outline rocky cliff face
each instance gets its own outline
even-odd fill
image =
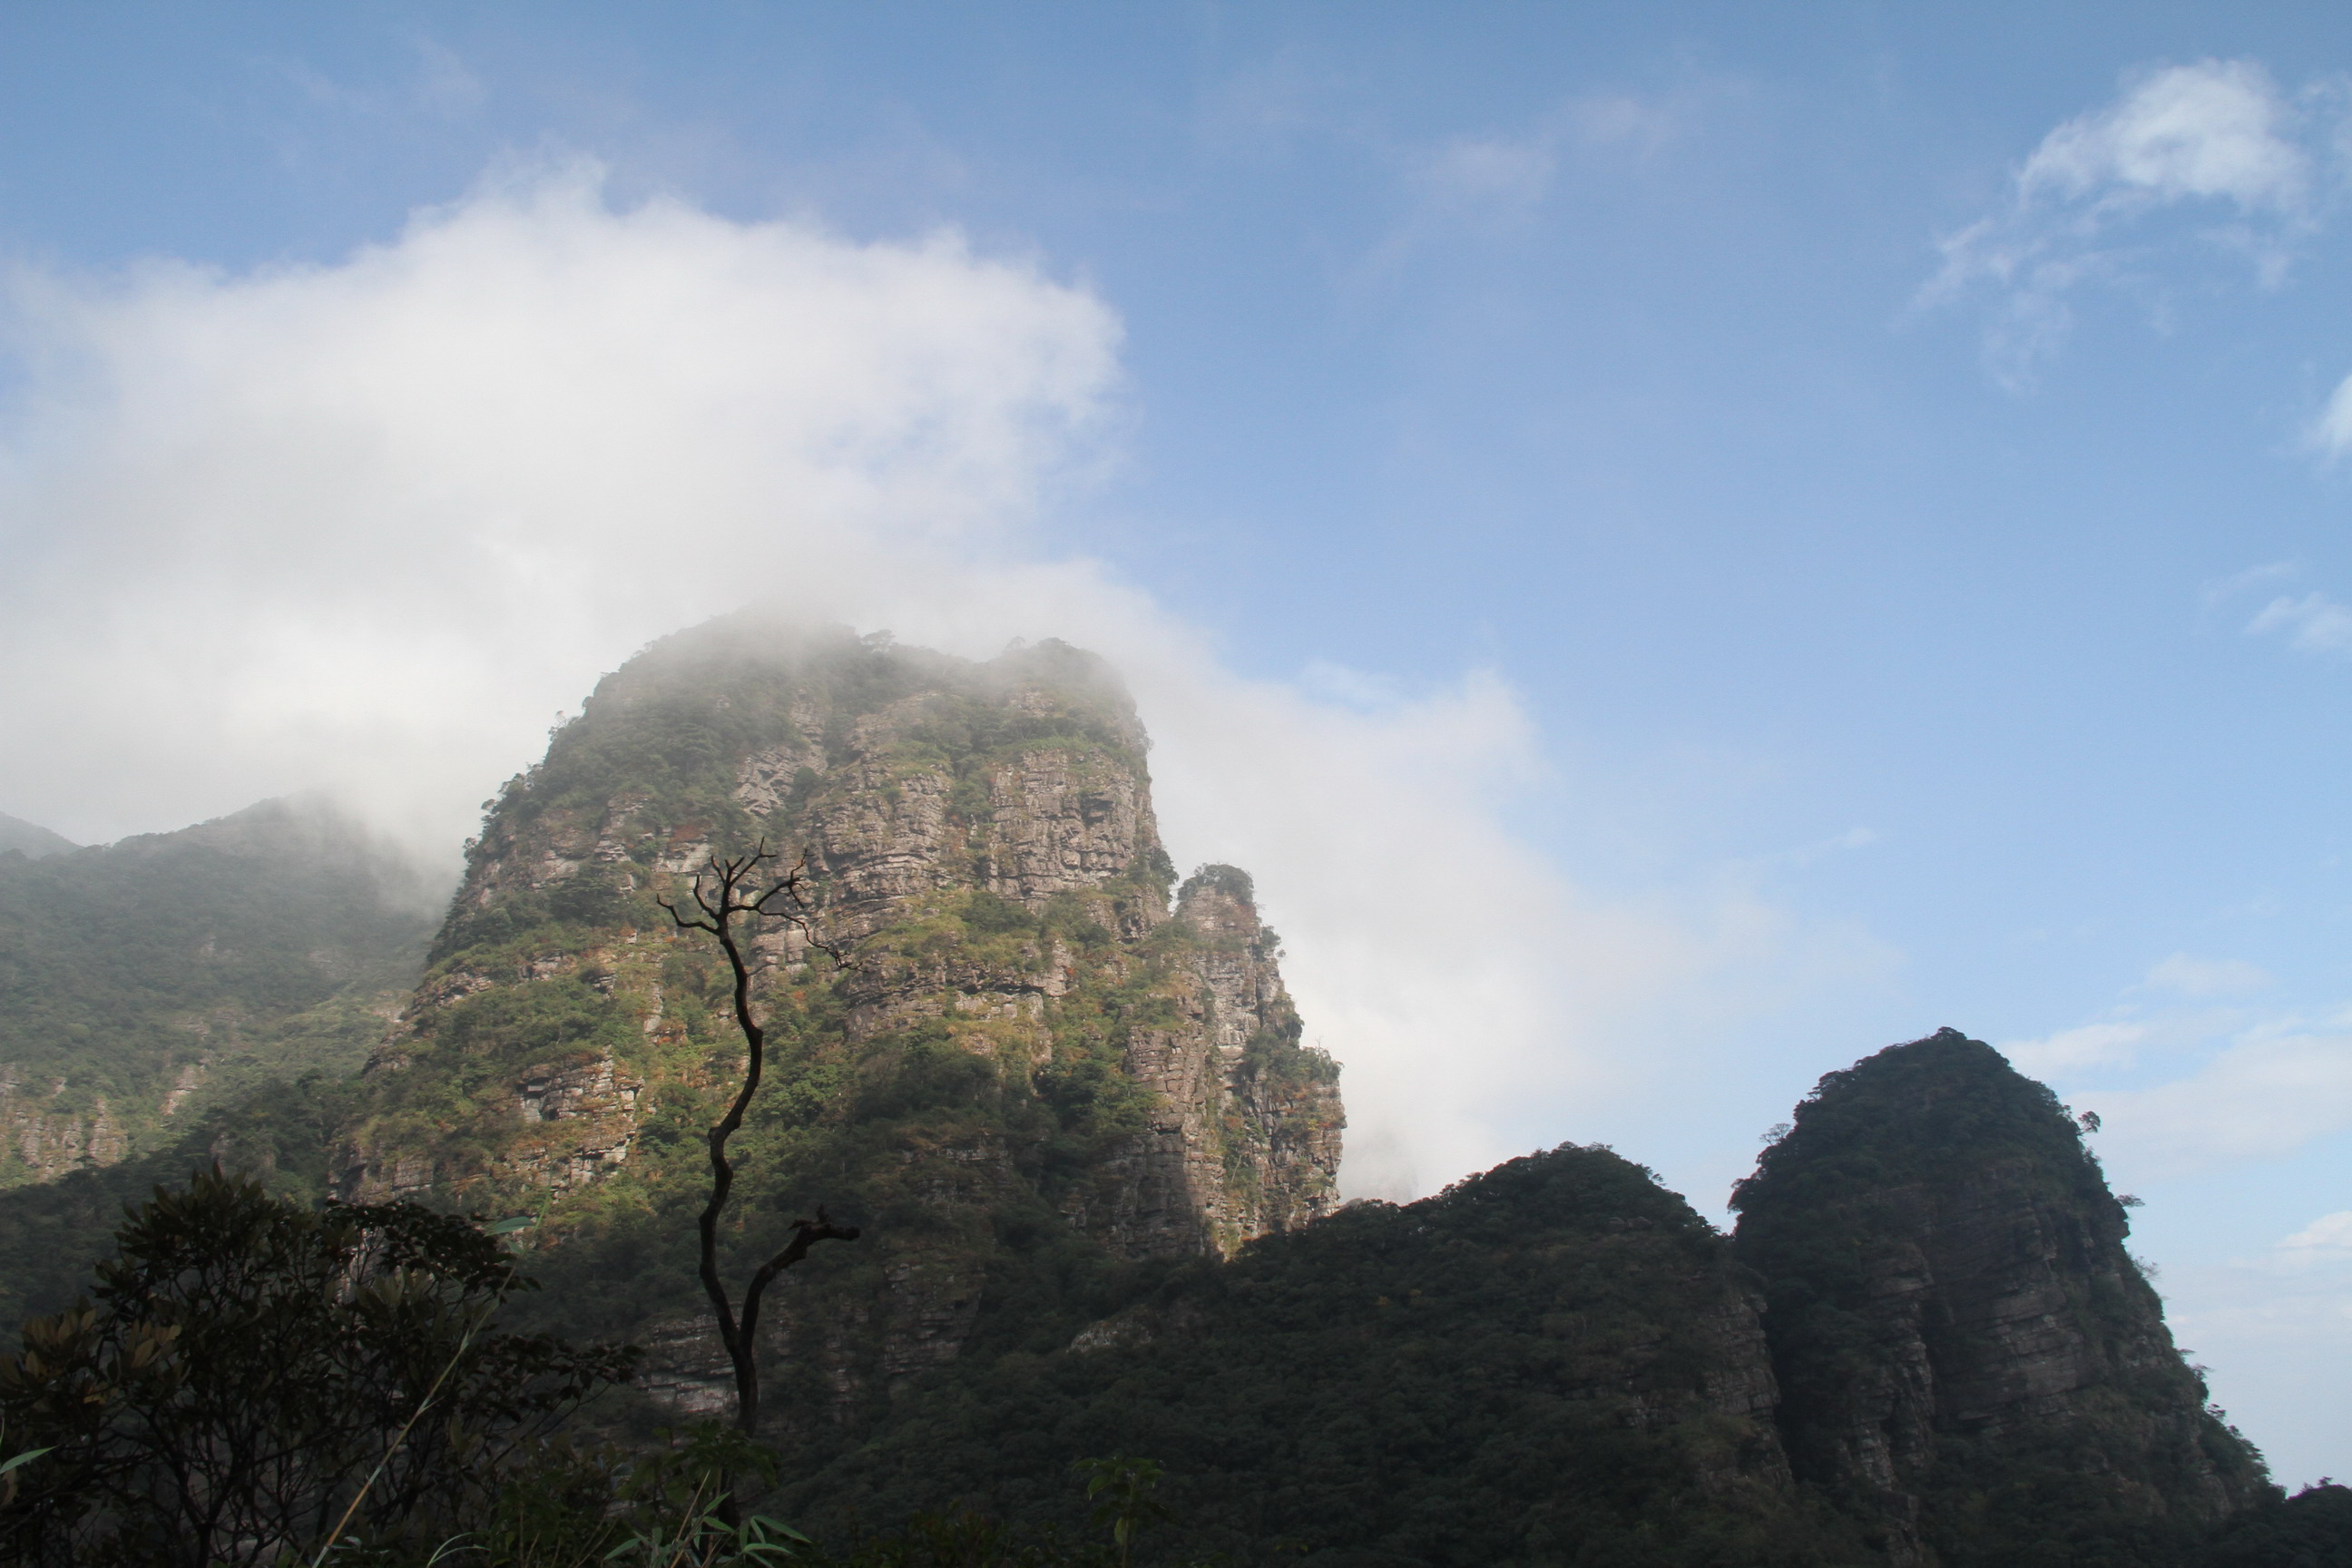
[[[809,1399],[842,1416],[911,1373],[956,1357],[991,1293],[1066,1245],[1136,1261],[1221,1254],[1332,1208],[1341,1115],[1332,1064],[1299,1045],[1299,1026],[1242,873],[1204,870],[1171,908],[1171,868],[1153,820],[1142,731],[1118,684],[1092,658],[1052,643],[978,665],[839,632],[803,634],[738,617],[666,640],[604,681],[539,767],[495,801],[425,979],[367,1074],[372,1103],[348,1137],[341,1190],[364,1199],[429,1187],[453,1200],[544,1211],[557,1269],[626,1232],[665,1257],[663,1281],[610,1304],[600,1326],[650,1333],[663,1352],[656,1380],[687,1405],[705,1400],[718,1368],[672,1237],[703,1178],[699,1141],[742,1062],[716,949],[675,931],[656,899],[683,900],[709,857],[765,845],[805,867],[817,935],[852,955],[845,970],[782,921],[756,939],[755,1001],[772,1034],[767,1089],[741,1138],[744,1247],[771,1239],[790,1205],[825,1203],[866,1223],[869,1240],[809,1268],[776,1317],[780,1348],[820,1384]]]
[[[1343,1119],[1335,1080],[1297,1051],[1301,1025],[1276,968],[1275,938],[1259,922],[1249,878],[1232,868],[1208,868],[1183,885],[1173,917],[1189,937],[1183,961],[1170,970],[1166,995],[1174,1016],[1160,1026],[1139,1025],[1129,1031],[1123,1067],[1151,1095],[1156,1110],[1131,1144],[1104,1163],[1072,1210],[1072,1218],[1128,1257],[1176,1257],[1204,1252],[1229,1254],[1250,1237],[1294,1228],[1330,1210]]]
[[[1783,1397],[1779,1417],[1798,1470],[1875,1524],[1892,1563],[1956,1567],[2019,1562],[2053,1538],[2109,1542],[2137,1563],[2163,1563],[2175,1542],[2260,1495],[2259,1458],[2205,1409],[2205,1388],[2172,1346],[2158,1298],[2124,1248],[2127,1220],[2062,1106],[1984,1045],[1947,1030],[1828,1075],[1738,1192],[1738,1255],[1767,1281],[1769,1327]]]
[[[130,1142],[103,1094],[91,1096],[87,1114],[59,1107],[71,1089],[70,1078],[58,1078],[44,1085],[21,1082],[24,1069],[16,1063],[0,1063],[0,1146],[14,1157],[18,1169],[35,1180],[48,1180],[70,1171],[109,1165],[123,1159]],[[175,1107],[166,1104],[158,1108],[165,1116]],[[197,1070],[193,1063],[183,1075]]]

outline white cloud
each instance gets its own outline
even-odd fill
[[[1089,562],[1040,558],[1029,522],[1098,473],[1117,450],[1119,321],[1099,299],[942,233],[908,243],[856,243],[805,223],[731,223],[673,200],[614,211],[589,170],[567,168],[484,190],[337,264],[235,275],[161,264],[113,283],[26,273],[9,295],[21,379],[0,460],[0,807],[87,841],[173,826],[304,786],[328,785],[417,842],[453,847],[496,782],[536,759],[549,719],[650,637],[753,601],[983,657],[1014,636],[1057,636],[1103,652],[1126,672],[1152,732],[1165,836],[1180,861],[1228,860],[1255,872],[1311,1029],[1347,1066],[1353,1191],[1415,1192],[1574,1128],[1639,1046],[1653,1074],[1759,1008],[1846,985],[1885,958],[1867,942],[1808,927],[1737,886],[1627,908],[1586,897],[1505,826],[1506,803],[1539,775],[1537,742],[1511,690],[1490,674],[1417,695],[1331,667],[1300,685],[1236,677],[1199,632]]]
[[[1327,659],[1310,658],[1297,681],[1301,691],[1317,700],[1367,711],[1393,709],[1407,700],[1402,688],[1393,678],[1375,672],[1363,671]]]
[[[2245,629],[2248,635],[2284,634],[2295,650],[2313,655],[2352,656],[2352,610],[2315,591],[2298,597],[2283,595],[2275,598],[2251,619]]]
[[[1581,95],[1560,100],[1517,129],[1454,136],[1412,152],[1403,161],[1404,189],[1411,199],[1401,224],[1372,252],[1367,266],[1376,274],[1427,244],[1455,240],[1465,233],[1506,233],[1538,212],[1563,174],[1583,163],[1616,168],[1637,167],[1686,133],[1701,108],[1702,93],[1689,91],[1653,97],[1614,91]]]
[[[2205,586],[2201,596],[2208,608],[2214,608],[2248,590],[2294,578],[2300,574],[2302,567],[2294,561],[2279,561],[2256,564],[2224,578],[2210,581]]]
[[[2274,1479],[2291,1489],[2344,1470],[2345,1440],[2341,1413],[2352,1400],[2352,1293],[2346,1292],[2343,1272],[2275,1258],[2239,1267],[2172,1267],[2165,1275],[2166,1310],[2176,1337],[2200,1363],[2210,1363],[2213,1392],[2233,1420],[2259,1441],[2272,1467]]]
[[[2227,200],[2245,211],[2298,212],[2307,200],[2312,174],[2310,158],[2292,138],[2291,110],[2266,71],[2253,60],[2209,60],[2147,74],[2112,105],[2063,124],[2045,138],[2016,176],[2021,195],[2030,199],[2050,195],[2113,207],[2141,200],[2162,202],[2200,198]]]
[[[2149,1030],[2141,1023],[2095,1023],[2057,1032],[2043,1038],[2003,1043],[1999,1048],[2019,1071],[2033,1078],[2046,1078],[2077,1072],[2095,1067],[2129,1065],[2148,1038]]]
[[[1871,847],[1878,844],[1882,837],[1875,830],[1864,826],[1856,826],[1832,837],[1758,857],[1747,864],[1756,869],[1773,868],[1802,868],[1829,857]]]
[[[2282,283],[2299,242],[2315,226],[2329,143],[2343,121],[2323,94],[2289,98],[2257,61],[2209,59],[2134,73],[2116,100],[2053,129],[2014,174],[2011,205],[1941,240],[1942,268],[1922,292],[1922,303],[1940,303],[1975,293],[1990,300],[1985,344],[1989,370],[2012,390],[2030,386],[2038,365],[2056,353],[2073,328],[2070,295],[2087,283],[2126,283],[2161,295],[2150,267],[2177,265],[2197,251],[2250,261],[2262,286]],[[2193,209],[2198,225],[2188,237],[2130,226],[2168,208]]]
[[[1702,94],[1689,92],[1652,98],[1625,92],[1598,92],[1570,100],[1559,113],[1578,142],[1593,147],[1629,147],[1644,153],[1656,152],[1690,131]]]
[[[1517,213],[1535,207],[1549,193],[1564,157],[1575,151],[1606,152],[1614,158],[1652,155],[1681,135],[1692,116],[1693,104],[1685,99],[1647,98],[1619,92],[1578,96],[1556,105],[1522,132],[1454,137],[1422,157],[1413,173],[1423,198],[1443,206],[1483,205]]]
[[[2308,443],[2315,449],[2330,458],[2340,458],[2352,450],[2352,376],[2338,384],[2322,413],[2314,422],[2307,433]]]
[[[2273,982],[2270,973],[2243,961],[2196,959],[2186,953],[2175,953],[2150,968],[2144,980],[2148,987],[2195,998],[2201,998],[2241,994],[2263,988]]]
[[[1433,196],[1465,202],[1490,203],[1509,208],[1532,207],[1546,195],[1558,163],[1557,139],[1549,133],[1522,138],[1495,137],[1455,139],[1438,149],[1424,163],[1420,174]]]
[[[2294,1262],[2306,1265],[2315,1261],[2352,1259],[2352,1209],[2326,1215],[2305,1228],[2283,1239],[2277,1246],[2282,1256]]]
[[[2242,1160],[2280,1157],[2323,1137],[2352,1127],[2352,1020],[2330,1019],[2315,1026],[2286,1019],[2248,1028],[2191,1074],[2170,1082],[2136,1090],[2101,1091],[2090,1100],[2105,1120],[2104,1154],[2134,1183],[2188,1173]]]
[[[88,840],[239,805],[268,788],[325,782],[419,832],[453,837],[451,808],[478,799],[484,773],[637,643],[745,599],[784,591],[817,614],[898,549],[950,557],[1002,541],[1073,466],[1073,437],[1100,421],[1116,380],[1117,321],[1097,300],[1018,267],[975,258],[951,233],[905,245],[853,245],[802,225],[733,225],[672,202],[607,211],[590,171],[573,167],[421,216],[400,239],[331,266],[232,277],[159,265],[116,287],[20,276],[12,302],[36,383],[5,443],[0,700],[11,730],[0,785],[16,808]]]
[[[444,120],[460,120],[478,111],[488,100],[488,89],[462,56],[430,37],[419,35],[407,40],[415,59],[410,72],[393,71],[386,84],[365,89],[336,79],[297,58],[278,61],[275,68],[312,105],[362,117],[395,116],[418,113]]]

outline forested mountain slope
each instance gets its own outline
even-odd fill
[[[33,858],[0,854],[0,1187],[110,1163],[173,1141],[189,1117],[274,1078],[312,1071],[348,1076],[366,1057],[420,966],[438,900],[410,864],[322,802],[272,801],[188,829]]]
[[[124,1200],[216,1159],[308,1201],[395,1199],[535,1221],[514,1237],[545,1289],[509,1304],[502,1323],[644,1343],[646,1375],[594,1419],[622,1441],[730,1408],[732,1384],[694,1273],[706,1144],[746,1061],[719,952],[670,920],[715,857],[769,850],[804,877],[806,926],[771,921],[750,944],[751,1003],[770,1033],[766,1082],[732,1148],[740,1176],[719,1237],[724,1273],[739,1281],[818,1208],[862,1234],[817,1249],[772,1293],[761,1336],[769,1421],[789,1481],[767,1505],[838,1539],[928,1508],[978,1507],[1025,1531],[1082,1525],[1073,1461],[1125,1453],[1169,1468],[1159,1555],[1370,1564],[1679,1564],[1714,1568],[2186,1568],[2268,1565],[2276,1543],[2330,1540],[2345,1510],[2335,1489],[2279,1502],[2250,1447],[2210,1412],[2124,1242],[2127,1220],[2063,1108],[1988,1047],[1948,1030],[1827,1075],[1738,1192],[1738,1234],[1721,1237],[1642,1168],[1596,1145],[1531,1155],[1412,1205],[1337,1205],[1341,1110],[1336,1064],[1308,1047],[1244,872],[1207,865],[1179,882],[1153,816],[1143,729],[1101,662],[1054,642],[976,662],[743,615],[665,638],[616,671],[494,802],[436,935],[413,875],[331,812],[278,802],[181,833],[0,862],[0,1310],[63,1306]]]
[[[1156,1283],[1139,1280],[1120,1310],[1074,1332],[1068,1314],[992,1314],[961,1362],[906,1389],[877,1432],[813,1431],[794,1452],[782,1506],[816,1528],[965,1505],[1075,1537],[1086,1516],[1068,1479],[1073,1460],[1108,1453],[1149,1454],[1170,1468],[1159,1561],[1297,1561],[1345,1565],[1814,1568],[1877,1562],[1855,1531],[1794,1486],[1771,1420],[1776,1393],[1753,1297],[1724,1239],[1645,1171],[1605,1149],[1571,1146],[1515,1161],[1412,1205],[1357,1204],[1300,1232],[1261,1239],[1230,1262],[1187,1268]]]

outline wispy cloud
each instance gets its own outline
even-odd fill
[[[2300,596],[2283,595],[2273,599],[2246,624],[2247,635],[2280,635],[2297,651],[2316,656],[2352,657],[2352,609],[2315,590]]]
[[[2352,451],[2352,376],[2348,376],[2338,384],[2322,411],[2305,432],[2308,447],[2329,458],[2340,458]]]
[[[2352,1016],[2313,1020],[2277,1018],[2238,1032],[2224,1047],[2181,1078],[2141,1089],[2096,1091],[2087,1101],[2104,1116],[2109,1157],[2142,1179],[2187,1173],[2240,1161],[2284,1155],[2315,1140],[2352,1129]]]
[[[2352,608],[2316,589],[2300,594],[2273,594],[2242,626],[2245,636],[2278,637],[2297,653],[2318,658],[2352,658]],[[2249,594],[2290,583],[2304,570],[2298,563],[2288,561],[2263,563],[2207,585],[2201,599],[2208,615],[2230,612],[2233,601],[2242,605]]]
[[[420,114],[445,120],[461,120],[479,110],[488,101],[489,89],[461,54],[422,33],[408,39],[414,69],[363,86],[335,78],[299,58],[272,61],[272,68],[313,106],[371,118]]]
[[[1478,205],[1516,212],[1532,208],[1549,194],[1564,157],[1578,152],[1603,152],[1615,158],[1647,156],[1664,148],[1690,128],[1693,106],[1687,100],[1617,92],[1578,97],[1558,104],[1520,132],[1454,136],[1412,160],[1412,176],[1423,199],[1444,205]]]
[[[2243,994],[2262,989],[2272,984],[2273,976],[2257,966],[2242,961],[2200,959],[2178,952],[2148,969],[2143,984],[2152,989],[2197,999]]]
[[[2291,580],[2303,570],[2298,563],[2289,560],[2263,563],[2207,584],[2201,596],[2207,609],[2216,609],[2250,590]]]
[[[1534,207],[1548,192],[1558,163],[1558,149],[1553,136],[1542,134],[1525,137],[1467,137],[1450,141],[1424,157],[1415,174],[1427,196],[1452,204],[1492,205],[1514,211]]]
[[[2275,1256],[2291,1267],[2309,1267],[2315,1264],[2352,1261],[2352,1209],[2328,1214],[2278,1243]]]
[[[1776,868],[1802,868],[1826,858],[1874,847],[1881,842],[1881,835],[1874,828],[1857,825],[1833,836],[1740,860],[1734,868],[1745,872],[1758,872]]]
[[[2210,60],[2147,73],[2112,104],[2063,124],[2049,134],[2017,175],[2021,196],[2084,202],[2112,214],[2193,197],[2224,199],[2246,212],[2301,213],[2308,204],[2312,161],[2290,138],[2292,112],[2266,71],[2257,62]]]
[[[1985,355],[1990,374],[2015,391],[2031,386],[2037,368],[2060,349],[2074,325],[2071,296],[2087,284],[2126,284],[2163,292],[2158,274],[2185,250],[2231,258],[2264,287],[2278,286],[2321,215],[2326,190],[2336,179],[2335,140],[2346,121],[2340,96],[2331,86],[2289,96],[2255,60],[2209,60],[2134,72],[2115,100],[2054,128],[2014,173],[2009,205],[1941,240],[1942,267],[1920,295],[1925,305],[1978,297],[1988,303]],[[2155,226],[2155,217],[2185,208],[2196,220],[2187,233]]]
[[[2048,1080],[2078,1106],[2097,1110],[2104,1121],[2101,1152],[2121,1179],[2133,1185],[2291,1153],[2313,1142],[2352,1131],[2352,1007],[2315,1012],[2253,1010],[2242,999],[2276,983],[2271,974],[2249,963],[2176,953],[2150,966],[2139,984],[2128,989],[2110,1016],[2038,1038],[2000,1043],[2000,1048],[2021,1072]]]
[[[1490,238],[1519,232],[1551,205],[1562,182],[1598,169],[1639,169],[1696,132],[1711,90],[1702,87],[1654,95],[1609,90],[1567,98],[1516,125],[1463,133],[1391,153],[1403,203],[1396,223],[1370,251],[1358,280],[1380,277],[1424,248],[1470,236]]]
[[[2060,1077],[2096,1067],[2126,1066],[2135,1060],[2150,1033],[2144,1024],[2110,1021],[2078,1026],[2036,1039],[2005,1042],[1999,1047],[2019,1071],[2036,1078]]]
[[[2166,1275],[2166,1307],[2177,1340],[2200,1362],[2210,1362],[2216,1396],[2231,1406],[2231,1417],[2259,1437],[2278,1481],[2291,1488],[2343,1470],[2342,1410],[2352,1405],[2352,1295],[2340,1260],[2351,1256],[2330,1247],[2306,1249],[2273,1248],[2267,1255],[2221,1267],[2173,1267]]]

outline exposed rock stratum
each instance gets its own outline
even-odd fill
[[[803,1207],[824,1203],[865,1220],[869,1239],[811,1267],[776,1321],[818,1408],[842,1414],[902,1378],[957,1356],[987,1295],[1045,1255],[1074,1245],[1103,1262],[1226,1256],[1249,1238],[1297,1226],[1333,1208],[1342,1115],[1334,1066],[1302,1034],[1244,873],[1208,866],[1179,888],[1153,816],[1144,734],[1129,699],[1098,659],[1053,642],[975,663],[836,631],[802,633],[746,616],[664,639],[604,681],[536,767],[494,801],[425,980],[367,1071],[368,1111],[350,1127],[338,1186],[354,1199],[430,1192],[440,1201],[541,1212],[546,1254],[660,1255],[667,1277],[605,1295],[603,1326],[647,1333],[660,1352],[654,1383],[689,1407],[715,1398],[718,1364],[677,1247],[705,1178],[700,1131],[715,1121],[743,1060],[715,944],[675,930],[655,900],[683,900],[711,857],[766,847],[805,865],[815,937],[851,956],[843,969],[785,921],[757,936],[754,1000],[772,1034],[768,1085],[736,1147],[745,1175],[732,1237],[751,1258]]]

